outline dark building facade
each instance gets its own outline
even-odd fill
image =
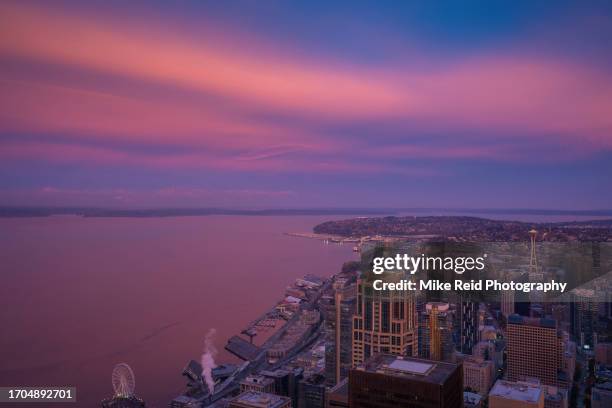
[[[262,371],[259,373],[265,377],[274,379],[274,394],[289,397],[291,400],[292,407],[297,407],[298,403],[299,383],[303,377],[303,369],[299,368],[291,370],[279,369],[272,371]]]
[[[407,357],[403,358],[387,354],[380,354],[373,357],[355,369],[351,370],[349,377],[349,406],[353,408],[393,408],[397,407],[414,408],[463,408],[463,371],[461,365],[450,363]]]
[[[477,311],[478,306],[476,302],[468,301],[461,301],[459,304],[458,318],[459,328],[459,344],[457,345],[460,352],[464,354],[471,354],[474,346],[477,342],[477,332],[478,328]]]
[[[324,376],[315,374],[307,379],[301,380],[299,384],[299,398],[297,408],[324,408],[325,406],[326,395],[325,378]]]
[[[332,386],[348,376],[348,372],[352,365],[352,336],[353,316],[356,310],[356,284],[348,285],[334,288],[331,296],[322,303],[323,307],[326,333],[325,356],[325,373],[327,385]]]
[[[436,302],[429,302],[424,306],[424,310],[419,315],[418,340],[419,357],[439,361],[451,361],[454,353],[454,347],[452,339],[452,314],[448,303]]]

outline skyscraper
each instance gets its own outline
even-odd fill
[[[564,365],[563,361],[565,349],[562,336],[558,331],[554,320],[548,319],[542,319],[528,318],[517,315],[513,315],[508,318],[507,331],[507,378],[511,381],[518,381],[533,378],[539,379],[543,384],[557,386],[568,387],[567,375],[563,369]]]
[[[454,353],[454,349],[452,339],[452,315],[448,303],[440,302],[428,302],[425,306],[423,311],[419,315],[419,326],[418,331],[419,337],[418,341],[419,351],[419,357],[439,361],[451,361]]]
[[[478,329],[477,320],[477,303],[470,301],[460,300],[458,306],[458,314],[459,344],[457,345],[460,352],[464,354],[471,354],[474,346],[478,342],[477,334]]]
[[[515,300],[514,291],[509,290],[507,291],[502,291],[501,296],[501,311],[503,316],[507,318],[509,316],[515,313]]]
[[[357,312],[353,318],[353,340],[352,355],[353,365],[361,364],[371,356],[377,353],[389,353],[402,356],[413,356],[417,354],[418,350],[417,317],[414,293],[407,291],[392,291],[374,290],[371,282],[366,279],[359,279],[358,284]],[[400,280],[404,274],[395,273],[387,277],[387,281]]]
[[[598,317],[598,305],[594,290],[588,289],[575,289],[571,295],[570,312],[570,330],[574,340],[582,348],[593,348],[596,344],[596,329]]]
[[[328,385],[333,385],[339,382],[342,378],[346,378],[352,365],[352,337],[353,315],[355,314],[357,297],[356,290],[357,286],[354,282],[350,285],[343,281],[334,283],[333,293],[324,304],[325,323],[326,333],[325,356],[325,368],[326,380]]]

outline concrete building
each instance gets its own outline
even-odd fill
[[[479,394],[486,396],[494,380],[495,368],[492,360],[485,360],[475,357],[466,357],[463,362],[463,367],[464,389],[469,387],[470,389]]]
[[[508,318],[507,329],[507,379],[511,381],[520,381],[530,378],[536,378],[546,385],[561,386],[567,388],[571,379],[567,379],[567,374],[564,370],[564,353],[565,349],[562,336],[558,331],[554,320],[548,319],[527,318],[519,315],[513,315]]]
[[[297,368],[292,370],[288,369],[279,369],[272,371],[264,370],[260,372],[260,374],[274,381],[274,389],[273,393],[277,395],[286,396],[290,398],[292,407],[297,407],[298,403],[299,382],[303,377],[303,368]]]
[[[298,403],[297,408],[325,408],[326,394],[325,377],[321,375],[316,374],[308,378],[301,380],[299,384]]]
[[[575,342],[569,341],[565,341],[564,344],[563,363],[562,368],[568,381],[567,380],[567,384],[561,384],[570,389],[570,385],[573,380],[576,368],[576,355],[577,351]]]
[[[458,364],[413,358],[400,357],[388,354],[378,354],[351,371],[349,375],[349,407],[354,408],[387,408],[397,406],[427,408],[438,408],[459,407],[463,406],[463,391],[462,370]]]
[[[545,394],[545,399],[544,408],[568,408],[569,400],[569,393],[567,389],[551,386],[543,385],[543,389]]]
[[[493,361],[494,367],[495,372],[501,368],[503,364],[503,360],[505,347],[505,343],[501,340],[498,340],[494,342],[488,341],[481,341],[475,345],[472,355],[474,357],[480,358],[484,360],[489,360]]]
[[[390,291],[374,290],[371,281],[367,279],[358,280],[358,289],[357,312],[353,318],[353,333],[352,362],[354,366],[362,363],[373,355],[379,353],[388,353],[401,356],[415,356],[418,352],[418,340],[416,307],[414,294],[410,291]],[[404,277],[402,273],[390,273],[386,278],[386,282],[399,281]]]
[[[536,383],[526,382],[521,381],[517,382],[498,380],[489,393],[489,408],[544,408],[544,403],[545,395],[541,385]]]
[[[277,395],[268,393],[262,393],[254,391],[246,391],[231,400],[228,405],[228,408],[291,408],[291,400],[287,397]]]
[[[262,375],[248,375],[244,380],[240,382],[240,392],[253,391],[265,393],[274,393],[275,389],[274,379],[266,377]]]

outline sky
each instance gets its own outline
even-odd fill
[[[505,2],[333,2],[315,1],[71,2],[4,1],[0,3],[0,205],[132,207],[228,207],[245,208],[372,207],[612,209],[612,5],[608,2],[519,1]]]

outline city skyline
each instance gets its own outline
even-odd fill
[[[164,3],[86,3],[64,1],[53,4],[8,2],[0,4],[0,55],[3,91],[0,98],[0,205],[48,205],[120,207],[427,207],[502,208],[606,209],[612,200],[606,175],[612,173],[612,62],[607,47],[612,36],[610,5],[565,2],[533,4],[526,2],[498,5],[353,3],[347,4],[226,2],[222,4],[187,2],[176,8]]]

